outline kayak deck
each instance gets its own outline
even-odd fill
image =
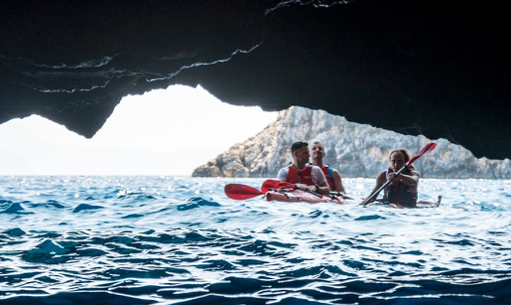
[[[270,190],[265,193],[265,199],[268,201],[293,202],[306,202],[312,204],[326,202],[334,203],[339,204],[345,204],[344,200],[339,196],[320,196],[303,190],[297,189],[280,189],[278,190]]]

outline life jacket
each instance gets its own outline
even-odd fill
[[[298,170],[292,165],[291,164],[288,168],[288,172],[287,181],[288,182],[296,184],[296,183],[300,183],[308,185],[314,185],[314,183],[312,179],[312,166],[308,165],[304,168],[302,170]]]
[[[399,204],[404,207],[412,208],[416,207],[417,194],[411,192],[411,187],[407,185],[398,179],[392,182],[384,189],[383,203],[395,203]],[[407,168],[402,173],[407,175],[411,175],[411,170]],[[386,172],[386,176],[388,177],[389,173],[393,172],[392,168],[389,167]]]
[[[334,183],[333,173],[333,169],[327,165],[325,165],[321,167],[321,168],[324,174],[327,179],[326,179],[331,191],[336,191]]]

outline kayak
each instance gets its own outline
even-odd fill
[[[416,208],[438,208],[440,205],[442,197],[443,196],[439,195],[436,202],[424,200],[425,201],[418,201],[416,204]]]
[[[339,196],[324,196],[299,189],[285,188],[284,189],[272,190],[268,190],[264,195],[266,201],[294,202],[306,202],[312,204],[327,202],[339,204],[346,204],[343,198]]]
[[[300,189],[293,185],[286,184],[285,186],[276,188],[270,188],[262,187],[262,191],[250,186],[239,184],[227,184],[224,188],[225,194],[230,198],[236,200],[245,200],[256,197],[261,196],[267,201],[294,202],[305,202],[313,204],[318,203],[326,202],[340,204],[345,204],[344,198],[339,195],[332,194],[329,196],[323,196],[320,194],[306,190]]]
[[[225,185],[224,190],[225,194],[230,198],[236,200],[245,200],[260,196],[261,196],[267,201],[294,202],[306,202],[311,204],[322,203],[324,202],[345,205],[347,200],[349,202],[360,205],[360,203],[351,197],[346,196],[347,199],[345,199],[337,193],[331,192],[330,196],[323,196],[318,193],[312,192],[305,189],[299,189],[296,185],[284,182],[280,182],[275,180],[266,180],[260,190],[253,187],[241,184],[229,184]],[[437,208],[440,204],[442,196],[438,196],[438,200],[436,202],[428,201],[418,201],[416,208]],[[367,206],[376,205],[382,205],[381,201],[378,199],[373,202],[368,204]],[[394,204],[383,204],[383,205],[394,208],[403,208],[402,206]]]
[[[441,202],[442,196],[438,196],[438,198],[436,202],[425,200],[417,201],[415,208],[420,209],[438,208],[439,207]],[[378,199],[373,202],[366,205],[367,206],[382,205],[393,208],[403,209],[404,207],[398,204],[392,203],[382,203],[381,199]]]

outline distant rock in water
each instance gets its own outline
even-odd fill
[[[388,167],[388,153],[395,148],[406,148],[414,154],[431,141],[423,136],[409,136],[368,125],[349,122],[344,117],[330,114],[322,110],[313,110],[301,107],[294,106],[280,112],[276,120],[255,136],[233,146],[227,151],[194,170],[192,177],[276,177],[279,169],[289,164],[292,160],[290,149],[292,142],[305,139],[310,145],[317,140],[325,146],[326,154],[324,162],[339,170],[342,177],[375,177],[381,171]],[[477,159],[470,151],[459,145],[454,144],[444,139],[433,140],[438,145],[433,152],[413,163],[424,178],[466,178],[507,179],[511,178],[511,163],[509,159],[501,160]]]

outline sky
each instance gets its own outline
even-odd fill
[[[14,119],[0,125],[0,175],[163,175],[190,176],[195,168],[206,163],[235,144],[242,142],[255,135],[277,118],[277,112],[263,112],[260,107],[235,106],[224,103],[202,88],[174,85],[166,89],[154,90],[143,95],[129,96],[124,97],[102,127],[92,139],[87,139],[45,118],[35,115],[21,119]]]

